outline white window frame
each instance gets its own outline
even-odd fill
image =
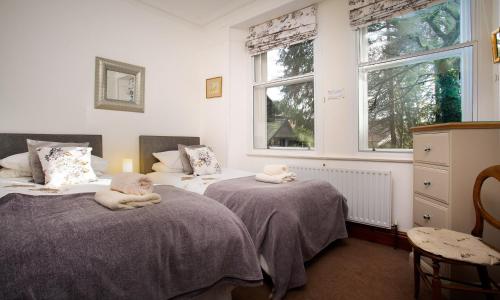
[[[359,121],[358,126],[358,151],[363,152],[369,151],[386,152],[413,152],[413,149],[393,148],[368,148],[368,99],[367,72],[372,71],[390,68],[450,57],[460,57],[461,61],[461,91],[462,97],[461,101],[462,109],[462,121],[472,121],[476,119],[474,110],[473,91],[474,61],[475,43],[471,42],[471,5],[470,0],[461,0],[461,29],[460,43],[447,47],[409,54],[374,62],[362,62],[361,57],[367,57],[366,48],[364,45],[364,34],[366,33],[367,27],[357,30],[356,46],[358,51],[358,64],[357,68]]]
[[[261,81],[262,69],[261,71],[262,64],[255,65],[255,55],[251,56],[252,74],[252,85],[251,89],[252,97],[252,103],[251,107],[252,111],[252,126],[251,147],[254,151],[269,150],[285,150],[309,152],[317,150],[317,129],[316,106],[316,88],[315,84],[314,71],[304,74],[302,74],[285,78],[280,78],[268,81]],[[256,148],[255,143],[255,88],[260,88],[265,89],[279,86],[303,83],[306,82],[313,82],[314,90],[313,94],[314,108],[314,130],[313,134],[314,138],[314,147],[309,148],[297,147],[276,147]],[[315,65],[316,60],[313,56],[313,70],[317,69]],[[314,49],[315,45],[314,40],[312,40],[313,46],[313,55],[315,54]],[[259,69],[257,74],[257,68]],[[267,142],[267,135],[266,140]]]

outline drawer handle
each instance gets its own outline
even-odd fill
[[[423,185],[424,184],[427,188],[428,187],[432,184],[431,183],[430,181],[424,181]]]
[[[431,151],[431,147],[432,146],[429,145],[425,146],[424,151],[426,152],[430,152]]]
[[[430,221],[431,217],[429,214],[425,214],[424,216],[423,214],[423,219],[427,221]]]

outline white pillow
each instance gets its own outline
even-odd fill
[[[97,173],[101,174],[101,175],[106,173],[107,171],[108,165],[108,161],[100,157],[92,155],[91,158],[91,164],[92,168],[97,175]]]
[[[11,178],[26,177],[30,177],[32,176],[31,172],[27,172],[20,170],[4,168],[3,168],[1,169],[0,170],[0,178]]]
[[[0,165],[4,168],[22,171],[25,172],[29,172],[31,175],[31,169],[29,161],[29,154],[30,153],[26,152],[25,153],[21,153],[12,155],[0,160]]]
[[[156,162],[158,163],[154,163],[152,167],[152,170],[156,172],[167,173],[183,173],[183,169],[173,169],[168,167],[168,166],[161,162]]]
[[[190,160],[190,163],[193,169],[193,174],[198,176],[201,175],[208,175],[217,173],[221,173],[221,169],[220,165],[217,160],[214,153],[210,148],[206,147],[196,148],[192,148],[186,147],[185,149],[188,156]]]
[[[172,151],[167,151],[163,152],[153,153],[153,156],[157,158],[160,162],[166,165],[169,169],[174,170],[182,172],[183,169],[180,157],[179,151],[178,150],[174,150]]]
[[[97,180],[96,176],[91,166],[91,152],[92,148],[88,147],[41,147],[37,148],[37,153],[41,162],[45,178],[45,184],[50,187],[58,187],[65,185],[88,183]]]
[[[31,167],[29,161],[29,152],[24,152],[26,153],[21,153],[13,155],[0,160],[0,166],[4,168],[13,170],[22,171],[18,174],[24,174],[16,177],[28,177],[32,176]],[[91,164],[94,171],[104,174],[107,170],[108,165],[108,161],[100,157],[92,155],[91,158]],[[10,170],[8,174],[13,174]],[[3,177],[6,178],[12,178],[10,177]]]

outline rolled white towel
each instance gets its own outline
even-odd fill
[[[141,207],[158,203],[161,201],[161,196],[156,193],[150,193],[142,195],[138,195],[126,194],[120,192],[109,190],[95,192],[95,201],[104,206],[112,210],[118,210],[131,209]]]
[[[272,164],[264,166],[264,174],[271,175],[271,176],[283,174],[288,172],[288,166],[283,164]]]
[[[287,182],[290,182],[296,179],[296,174],[292,172],[287,172],[279,175],[275,175],[273,176],[263,173],[258,173],[255,177],[257,181],[259,181],[269,183],[279,184]]]
[[[150,178],[145,175],[140,174],[136,173],[120,173],[115,175],[114,175],[111,181],[111,190],[117,191],[122,193],[136,195],[143,195],[152,193],[153,189],[153,182]]]

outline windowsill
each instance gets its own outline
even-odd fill
[[[372,153],[360,152],[354,155],[332,154],[319,154],[313,151],[303,151],[295,150],[297,151],[275,150],[256,150],[254,149],[247,152],[247,156],[262,157],[284,158],[301,159],[324,160],[353,161],[381,162],[396,163],[413,163],[413,153],[380,153],[377,155],[373,155]]]

